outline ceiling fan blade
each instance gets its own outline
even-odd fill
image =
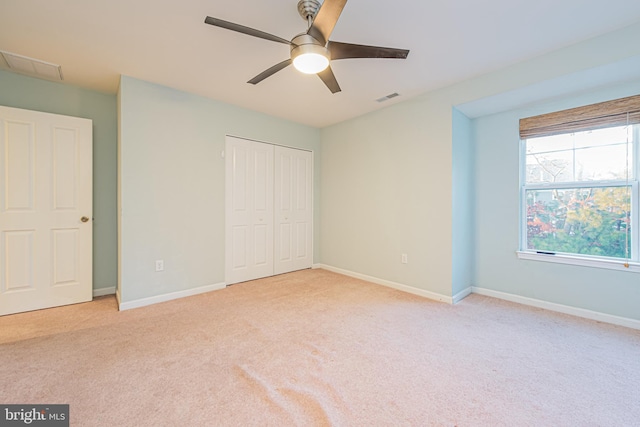
[[[326,69],[317,74],[333,94],[342,91],[336,79],[330,66],[329,65]]]
[[[292,63],[292,59],[288,59],[282,62],[275,65],[264,71],[246,83],[254,84],[254,85],[269,77],[279,71],[287,67]]]
[[[329,39],[347,1],[348,0],[324,0],[324,1],[317,13],[307,33],[324,45]]]
[[[285,44],[290,45],[290,41],[284,39],[274,35],[255,29],[238,24],[207,16],[204,22],[211,25],[227,29],[248,35],[268,40]]]
[[[381,58],[402,59],[406,59],[409,53],[409,50],[372,46],[353,44],[329,41],[327,48],[330,52],[331,60],[358,58]]]

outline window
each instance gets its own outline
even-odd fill
[[[640,149],[640,96],[628,98],[638,103],[638,113],[626,111],[614,117],[608,109],[614,101],[521,120],[521,258],[529,258],[533,255],[549,258],[563,258],[563,262],[579,259],[615,262],[628,268],[630,262],[638,268],[640,235],[638,224],[638,213],[640,209],[638,184]]]

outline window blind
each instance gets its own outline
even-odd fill
[[[584,131],[613,126],[623,126],[627,124],[640,124],[640,95],[628,97],[575,108],[536,116],[520,119],[520,138],[525,139],[580,131]]]

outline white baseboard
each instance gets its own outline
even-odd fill
[[[456,304],[465,298],[472,293],[472,287],[469,287],[461,291],[452,297],[453,303],[454,304]]]
[[[323,264],[314,264],[312,268],[316,269],[320,268],[347,276],[363,280],[376,284],[388,287],[405,292],[424,297],[434,300],[450,304],[454,304],[454,299],[448,296],[417,288],[394,282],[354,272]]]
[[[117,294],[119,309],[121,311],[137,308],[159,303],[181,298],[217,290],[224,289],[227,285],[224,283],[217,283],[219,284],[208,285],[196,288],[149,297],[126,302],[121,302],[119,291]]]
[[[457,303],[472,293],[488,296],[513,302],[540,308],[584,318],[640,330],[640,320],[632,319],[593,311],[535,299],[474,286],[466,288],[452,297],[412,287],[398,283],[362,274],[323,264],[313,264],[312,269],[323,269],[337,273],[367,281],[372,283],[389,287],[402,291],[435,300],[452,304]]]
[[[588,310],[545,301],[502,292],[475,286],[471,288],[473,293],[492,297],[513,302],[535,307],[540,308],[584,318],[640,330],[640,320],[631,319]]]
[[[106,287],[97,289],[93,289],[93,297],[99,297],[107,295],[112,295],[116,293],[116,287],[114,286],[112,287]]]

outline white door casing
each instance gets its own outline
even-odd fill
[[[92,120],[17,109],[0,106],[0,315],[88,301],[92,298]]]
[[[226,141],[225,159],[226,189],[225,193],[226,225],[226,261],[226,284],[231,284],[273,275],[273,145],[227,136]]]
[[[312,225],[313,211],[313,157],[311,152],[284,147],[275,146],[275,185],[274,189],[275,201],[274,264],[274,274],[280,274],[312,267],[312,237],[313,229]]]

